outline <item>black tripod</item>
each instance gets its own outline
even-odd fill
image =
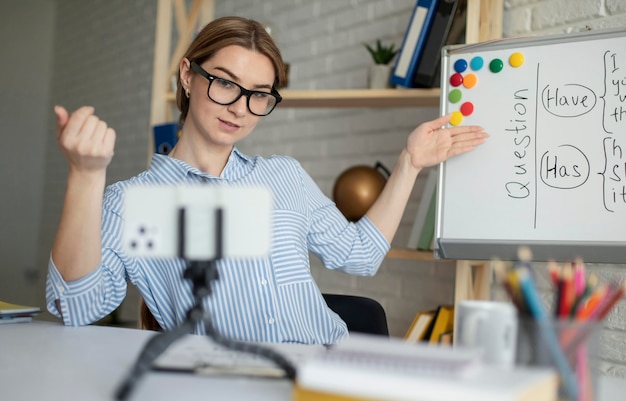
[[[215,211],[215,258],[207,261],[188,261],[183,277],[191,280],[194,299],[194,304],[187,314],[185,321],[171,331],[166,331],[155,334],[145,345],[130,373],[117,390],[115,396],[117,400],[126,400],[141,377],[150,370],[155,360],[174,342],[187,334],[191,333],[200,321],[204,324],[207,335],[216,343],[229,349],[256,354],[271,360],[285,371],[285,376],[291,380],[295,379],[295,368],[290,361],[272,349],[251,343],[246,343],[230,339],[221,335],[216,331],[210,318],[202,308],[202,299],[212,293],[211,282],[218,279],[218,272],[215,263],[223,257],[223,210],[218,207]],[[181,208],[178,214],[178,254],[183,259],[185,254],[185,209]]]

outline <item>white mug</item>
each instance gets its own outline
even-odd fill
[[[503,302],[470,300],[460,302],[457,307],[457,345],[464,347],[482,348],[484,353],[484,361],[489,364],[497,365],[503,367],[511,367],[515,364],[518,322],[516,309],[510,302]]]

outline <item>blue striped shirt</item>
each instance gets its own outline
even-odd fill
[[[184,260],[132,258],[123,252],[121,244],[124,191],[129,185],[199,183],[212,183],[246,185],[263,185],[271,190],[273,198],[273,236],[271,253],[267,258],[224,259],[217,262],[219,279],[212,284],[213,293],[202,303],[220,333],[238,340],[269,342],[290,342],[316,344],[334,344],[348,335],[345,323],[328,308],[310,272],[309,251],[320,259],[326,267],[355,275],[374,275],[389,248],[389,243],[366,216],[356,223],[348,222],[329,198],[325,196],[296,160],[277,155],[268,158],[246,156],[234,148],[220,177],[204,173],[182,161],[158,154],[153,155],[149,169],[134,177],[108,186],[104,194],[102,232],[102,260],[95,270],[79,280],[65,282],[50,258],[46,291],[48,311],[63,318],[64,324],[73,326],[89,324],[104,317],[120,305],[125,296],[128,280],[135,285],[161,327],[170,330],[185,320],[187,312],[194,302],[191,283],[182,277],[185,266]],[[54,306],[56,299],[60,301],[62,317]],[[204,335],[204,326],[198,325],[194,331]]]

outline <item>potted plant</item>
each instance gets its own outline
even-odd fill
[[[380,39],[377,39],[375,47],[374,47],[366,43],[363,44],[372,57],[374,64],[369,67],[368,76],[368,87],[374,89],[389,88],[390,86],[391,65],[389,65],[399,51],[395,49],[395,45],[392,43],[388,45],[383,45]]]

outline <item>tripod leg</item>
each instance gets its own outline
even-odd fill
[[[161,332],[154,335],[146,344],[140,354],[134,366],[129,374],[117,390],[115,396],[115,400],[124,400],[128,397],[139,380],[152,366],[154,361],[174,342],[178,339],[193,331],[196,321],[184,321],[181,325],[170,331]]]

